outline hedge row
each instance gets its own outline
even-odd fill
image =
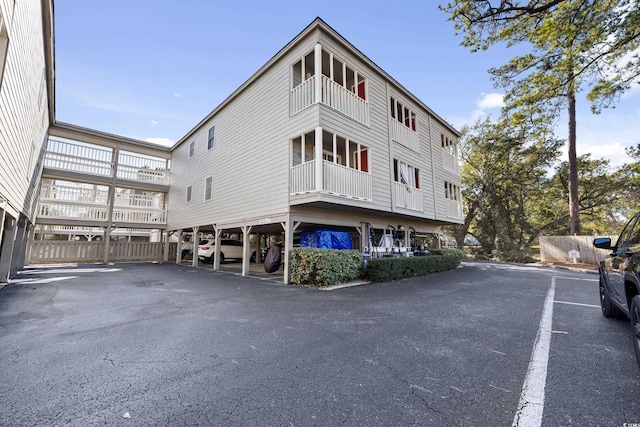
[[[455,253],[443,255],[435,255],[420,257],[394,258],[373,258],[368,261],[367,272],[367,278],[372,281],[387,281],[429,274],[457,268],[461,259],[459,254]]]
[[[326,286],[349,282],[354,280],[360,276],[363,259],[362,254],[358,251],[307,248],[297,248],[292,251],[290,266],[291,270],[291,282],[301,285],[309,285]]]

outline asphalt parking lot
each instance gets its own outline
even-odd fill
[[[28,269],[0,292],[0,424],[13,426],[32,425],[228,425],[285,426],[384,425],[485,426],[538,425],[621,426],[625,423],[640,423],[640,375],[631,346],[628,322],[605,319],[599,311],[596,275],[555,269],[495,264],[464,263],[459,269],[425,277],[324,291],[171,264],[140,263]]]

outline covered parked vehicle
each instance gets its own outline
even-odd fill
[[[243,254],[243,242],[238,240],[228,239],[221,239],[220,262],[222,262],[227,259],[242,260]],[[200,261],[207,263],[212,263],[215,252],[215,239],[211,238],[200,241],[198,252],[198,257]],[[251,262],[255,261],[256,252],[252,247],[251,254]]]
[[[604,260],[599,263],[599,287],[600,301],[602,312],[605,317],[623,319],[629,318],[632,336],[633,345],[638,363],[640,367],[640,219],[640,212],[629,221],[614,244],[610,238],[600,238],[594,239],[594,247],[611,250],[611,254]]]

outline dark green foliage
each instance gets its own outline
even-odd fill
[[[441,249],[435,249],[431,251],[432,255],[449,255],[457,257],[459,261],[463,260],[466,256],[465,252],[463,250],[455,248],[445,248]]]
[[[309,285],[326,286],[349,282],[354,280],[360,276],[363,259],[361,253],[357,251],[309,248],[297,248],[293,250],[291,257],[291,282],[295,284],[304,285]]]
[[[443,271],[454,269],[458,267],[460,263],[460,256],[464,257],[464,253],[461,250],[444,255],[434,255],[423,257],[391,258],[374,258],[368,261],[367,272],[367,278],[372,281],[387,281],[416,276],[420,276]],[[461,252],[461,255],[457,252]]]

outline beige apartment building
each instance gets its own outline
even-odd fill
[[[14,134],[2,132],[0,151],[3,169],[0,179],[0,200],[5,200],[0,266],[7,264],[5,280],[30,261],[60,261],[181,260],[180,245],[184,234],[190,234],[194,252],[199,238],[209,236],[219,242],[229,235],[243,242],[242,275],[249,274],[251,253],[265,241],[263,236],[280,236],[286,260],[301,231],[330,229],[350,233],[355,248],[375,257],[381,242],[390,242],[399,251],[410,252],[414,236],[439,233],[441,225],[461,223],[462,215],[457,150],[459,132],[318,17],[170,149],[151,144],[55,121],[53,91],[53,34],[51,1],[29,2],[32,6],[0,0],[2,15],[17,13],[11,28],[1,27],[0,38],[7,33],[11,42],[3,45],[6,58],[0,93],[0,118],[16,117],[40,127],[10,126]],[[11,65],[25,49],[18,48],[20,31],[38,32],[37,49],[30,50],[28,71]],[[69,234],[68,241],[44,241],[45,232]],[[28,98],[28,111],[11,100]],[[17,71],[34,75],[32,79],[16,78]],[[14,81],[29,82],[30,88],[17,88]],[[288,283],[288,265],[285,261],[283,280]],[[4,174],[5,164],[16,169]],[[29,135],[20,132],[29,127]]]

